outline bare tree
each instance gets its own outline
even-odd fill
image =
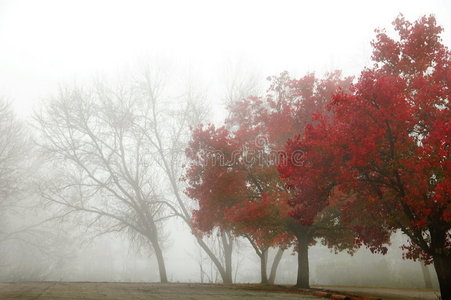
[[[90,88],[73,88],[61,89],[57,97],[50,100],[45,110],[36,116],[43,138],[42,147],[55,164],[55,170],[40,190],[42,197],[62,208],[61,215],[78,214],[88,226],[101,222],[104,231],[127,231],[146,240],[156,254],[161,282],[168,282],[160,237],[160,222],[170,216],[165,213],[163,197],[157,190],[159,180],[153,157],[155,150],[146,138],[144,128],[149,128],[153,126],[141,112],[147,112],[153,103],[142,98],[138,87],[121,85],[113,90],[100,82]]]
[[[182,191],[184,187],[180,180],[184,171],[182,167],[186,160],[184,152],[191,134],[190,128],[195,127],[205,120],[209,110],[202,100],[203,95],[198,93],[190,83],[182,95],[184,99],[181,110],[180,100],[173,103],[164,103],[164,107],[161,106],[159,85],[155,85],[159,76],[149,71],[144,73],[144,79],[140,85],[144,92],[144,96],[152,105],[149,111],[145,113],[145,118],[149,119],[149,127],[140,128],[156,152],[154,157],[167,179],[172,197],[165,199],[165,203],[171,212],[183,220],[185,224],[191,228],[192,204]],[[225,283],[233,282],[232,273],[232,257],[234,238],[230,232],[220,232],[220,253],[216,253],[202,237],[194,234],[196,241],[212,261]]]
[[[24,262],[24,257],[34,257],[35,267],[39,264],[37,260],[41,261],[48,257],[56,258],[55,253],[49,254],[45,246],[52,239],[43,227],[43,220],[35,214],[34,210],[36,197],[34,197],[32,188],[33,174],[35,173],[36,161],[34,157],[34,148],[25,124],[15,116],[12,106],[6,101],[0,98],[0,229],[0,244],[2,256],[0,258],[2,280],[18,278],[24,268],[29,268]],[[33,272],[26,272],[31,278],[42,278],[48,271],[50,264],[46,263],[44,267],[36,267]],[[36,259],[37,256],[43,259]]]
[[[25,236],[34,228],[28,224],[19,224],[14,220],[13,216],[23,215],[23,210],[27,205],[24,200],[28,198],[29,186],[31,174],[30,170],[31,162],[30,156],[32,148],[30,139],[25,129],[25,125],[16,117],[10,104],[0,97],[0,243],[3,244],[8,241],[17,240],[25,240]]]
[[[4,100],[0,98],[0,212],[5,212],[8,207],[14,206],[14,202],[19,194],[25,188],[22,184],[26,168],[25,164],[29,149],[29,141],[22,125],[15,115],[10,104]]]
[[[230,60],[225,63],[223,76],[224,88],[224,101],[226,105],[230,105],[237,101],[244,99],[250,96],[258,96],[262,91],[261,79],[257,71],[253,67],[241,60],[234,61]]]
[[[174,87],[179,94],[168,96],[166,84],[167,75],[160,70],[147,67],[142,74],[127,84],[113,89],[100,82],[90,88],[71,88],[61,89],[57,97],[48,102],[46,109],[36,116],[44,141],[41,145],[54,163],[54,171],[40,191],[45,199],[62,207],[61,215],[77,214],[85,225],[101,224],[102,232],[124,231],[148,241],[155,252],[159,267],[161,282],[167,281],[160,240],[163,220],[175,216],[181,218],[191,229],[191,214],[194,203],[183,194],[184,185],[180,180],[185,162],[185,149],[191,133],[190,129],[204,121],[209,110],[201,100],[205,96],[198,92],[190,81],[186,88]],[[234,238],[229,232],[222,232],[220,236],[221,254],[215,253],[203,237],[195,236],[197,242],[215,265],[224,282],[232,283],[232,255]]]
[[[189,201],[182,192],[184,186],[179,180],[183,174],[181,166],[185,161],[184,151],[191,133],[189,129],[195,127],[204,121],[209,110],[198,100],[203,96],[193,93],[194,87],[190,86],[185,94],[188,98],[186,109],[174,119],[172,137],[165,140],[160,126],[156,126],[162,122],[157,119],[158,114],[154,115],[153,124],[155,124],[153,131],[145,131],[158,150],[160,165],[166,175],[173,193],[174,199],[167,202],[170,209],[192,229],[191,216],[192,208]],[[224,102],[227,105],[260,92],[259,79],[256,73],[245,67],[242,62],[231,62],[226,65],[224,76],[225,90]],[[207,242],[203,236],[195,235],[196,241],[209,257],[217,269],[224,283],[233,283],[232,256],[235,242],[235,238],[231,232],[219,231],[217,240],[213,243]],[[154,98],[155,93],[152,84],[153,80],[148,72],[145,79],[145,84],[149,97]],[[282,253],[276,256],[275,263],[271,273],[271,280],[274,281],[277,267]],[[212,243],[217,246],[211,247]]]

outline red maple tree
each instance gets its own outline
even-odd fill
[[[237,102],[229,107],[230,115],[225,122],[225,126],[217,129],[212,126],[197,128],[193,134],[193,138],[187,153],[191,161],[187,174],[188,188],[186,192],[192,198],[198,201],[200,207],[194,213],[194,225],[202,232],[208,232],[217,227],[248,238],[262,260],[262,282],[265,282],[265,253],[270,246],[288,247],[288,243],[293,242],[298,253],[298,261],[299,265],[297,285],[301,287],[309,287],[308,256],[308,246],[315,243],[315,238],[327,238],[329,244],[337,247],[350,246],[348,235],[331,235],[331,229],[337,227],[334,220],[338,211],[333,209],[324,210],[324,205],[311,209],[311,222],[301,223],[293,219],[292,191],[287,189],[277,170],[278,164],[287,160],[280,154],[289,137],[300,131],[312,120],[313,112],[325,110],[326,105],[339,86],[349,86],[350,78],[342,79],[339,72],[330,73],[324,80],[317,79],[312,73],[300,79],[291,79],[286,71],[279,76],[269,78],[271,84],[266,97],[250,97]]]
[[[321,121],[310,129],[309,139],[297,139],[288,144],[287,151],[304,147],[313,147],[317,153],[309,153],[309,164],[323,166],[325,171],[316,178],[305,179],[307,172],[316,171],[305,168],[287,168],[282,172],[295,187],[304,188],[313,180],[313,184],[320,187],[316,192],[320,192],[326,181],[334,185],[336,191],[340,194],[343,217],[354,229],[357,234],[357,242],[371,246],[373,250],[385,251],[383,244],[391,232],[401,229],[411,240],[405,247],[405,257],[433,263],[437,273],[443,300],[451,298],[451,259],[450,160],[450,85],[451,79],[450,52],[441,42],[440,35],[442,28],[437,26],[434,16],[424,17],[413,23],[400,16],[392,23],[399,36],[396,40],[391,38],[383,31],[378,29],[376,39],[372,42],[374,66],[364,70],[350,92],[340,92],[335,95],[329,116],[333,118],[318,117]],[[305,198],[299,197],[296,205],[303,205]],[[301,222],[305,216],[296,216]]]
[[[247,132],[238,130],[233,133],[224,127],[218,128],[211,125],[206,127],[202,126],[194,130],[192,140],[187,151],[187,156],[192,160],[186,175],[188,186],[186,190],[187,195],[196,200],[199,207],[193,211],[193,227],[198,230],[197,234],[209,234],[216,228],[248,239],[260,258],[262,283],[273,283],[277,266],[280,260],[281,252],[271,268],[271,275],[269,279],[266,272],[268,249],[273,246],[285,248],[289,245],[290,236],[285,229],[283,220],[288,217],[282,206],[275,204],[283,194],[279,191],[276,171],[263,161],[263,152]]]

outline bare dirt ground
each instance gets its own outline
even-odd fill
[[[412,299],[423,300],[435,300],[439,299],[440,294],[438,290],[420,289],[394,288],[363,287],[354,287],[332,286],[317,286],[315,287],[327,290],[336,291],[344,294],[348,294],[360,296],[365,297],[372,297],[385,300],[400,300],[404,299],[407,300]]]
[[[188,283],[172,283],[168,284],[150,283],[93,282],[9,282],[0,284],[0,299],[131,299],[172,299],[176,300],[187,299],[214,300],[237,299],[279,299],[284,300],[295,299],[299,300],[318,299],[326,299],[311,295],[316,291],[320,290],[332,291],[329,296],[334,294],[349,295],[351,299],[362,299],[354,296],[369,297],[375,299],[393,300],[410,299],[438,299],[439,291],[419,289],[400,289],[365,287],[351,287],[323,286],[310,290],[303,290],[282,286],[264,286],[256,284],[239,284],[231,285]]]
[[[0,299],[159,299],[172,299],[176,300],[187,299],[215,300],[236,299],[279,299],[284,300],[295,299],[299,300],[310,299],[321,299],[301,292],[287,291],[275,289],[263,289],[250,285],[220,285],[177,283],[166,284],[146,283],[127,283],[105,282],[12,282],[10,283],[0,283]]]

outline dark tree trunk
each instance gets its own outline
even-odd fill
[[[421,261],[420,262],[421,268],[426,289],[431,289],[433,288],[432,283],[430,272],[427,266]]]
[[[261,284],[268,284],[267,271],[267,265],[268,253],[268,249],[266,249],[261,253],[260,257],[261,267]]]
[[[271,269],[269,279],[269,284],[274,284],[275,282],[276,275],[278,266],[281,260],[284,250],[283,250],[280,248],[279,248],[274,258]]]
[[[436,272],[438,279],[441,295],[441,299],[451,299],[451,253],[447,245],[447,240],[449,232],[449,228],[447,224],[441,224],[429,228],[430,235],[431,239],[430,246],[430,251],[432,254],[433,262]]]
[[[297,280],[296,287],[303,288],[309,288],[309,275],[308,252],[308,246],[309,242],[308,238],[304,235],[297,236],[298,244],[298,267]]]
[[[446,253],[442,254],[435,254],[433,257],[434,265],[437,275],[439,283],[441,295],[441,299],[451,299],[451,256]]]

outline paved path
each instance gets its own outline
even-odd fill
[[[320,288],[330,290],[361,296],[372,297],[379,298],[385,300],[399,300],[403,299],[408,300],[412,299],[421,300],[430,300],[434,299],[435,300],[439,299],[440,294],[438,290],[418,289],[396,288],[386,288],[364,287],[352,287],[330,286],[314,286]]]
[[[321,299],[316,297],[308,295],[296,293],[288,293],[281,291],[260,290],[242,285],[235,286],[227,285],[191,284],[186,283],[182,284],[173,283],[169,284],[143,283],[119,283],[109,282],[105,283],[93,282],[86,283],[80,282],[13,282],[11,283],[0,283],[0,299],[113,299],[172,299],[176,300],[187,299],[215,300],[236,299],[252,299],[256,300],[275,299],[287,300],[296,299],[298,300]]]

